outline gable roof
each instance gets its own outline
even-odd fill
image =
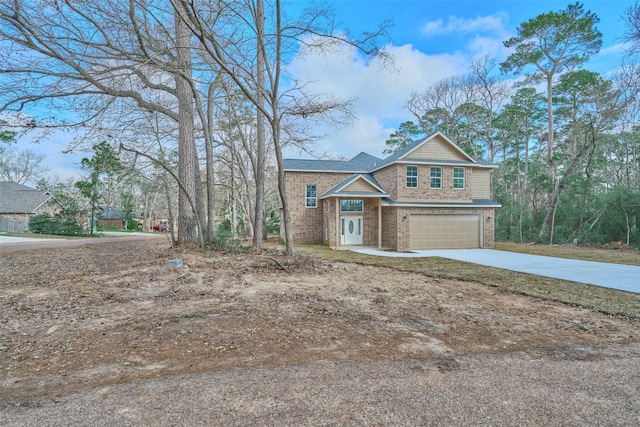
[[[285,171],[348,172],[359,174],[367,174],[381,169],[395,163],[405,163],[448,164],[466,166],[472,166],[488,168],[495,168],[496,165],[471,157],[442,133],[438,132],[421,140],[412,143],[392,154],[384,160],[363,152],[351,159],[346,161],[290,159],[284,159],[283,164]],[[456,159],[422,158],[408,157],[429,143],[443,140],[444,145],[455,155]]]
[[[319,197],[322,199],[335,196],[372,197],[389,197],[389,195],[371,174],[354,174],[349,177]],[[369,191],[361,189],[359,190],[350,190],[349,186],[358,181],[363,181],[370,186],[374,188],[375,191]]]
[[[50,193],[28,187],[17,183],[2,181],[0,184],[0,213],[23,214],[36,213],[40,207],[53,197]]]
[[[440,132],[438,132],[421,140],[416,141],[408,145],[394,153],[384,160],[384,162],[371,171],[373,171],[381,169],[393,163],[398,162],[409,161],[407,157],[429,143],[439,141],[443,141],[446,146],[456,154],[457,159],[447,159],[445,160],[437,158],[411,158],[410,163],[432,163],[473,165],[494,167],[487,162],[483,162],[476,159],[469,155],[452,141]]]
[[[294,171],[311,171],[334,172],[342,172],[367,173],[378,164],[382,163],[383,160],[363,152],[362,152],[351,159],[346,161],[342,160],[332,160],[288,159],[283,159],[283,165],[285,170]]]

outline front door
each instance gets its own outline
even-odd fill
[[[363,219],[361,216],[341,216],[341,245],[362,245],[363,241],[362,237]]]

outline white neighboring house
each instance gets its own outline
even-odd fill
[[[47,191],[42,191],[12,182],[0,181],[0,232],[27,232],[29,219],[32,215],[47,214],[53,215],[60,207],[55,203],[52,195]]]

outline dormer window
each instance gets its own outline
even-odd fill
[[[419,167],[411,165],[413,166],[407,166],[406,169],[406,187],[409,188],[417,188],[418,186],[418,168]]]
[[[435,189],[441,189],[442,187],[442,168],[440,167],[431,167],[430,170],[430,188]]]

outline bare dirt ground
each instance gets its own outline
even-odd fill
[[[185,374],[202,374],[234,370],[245,375],[256,369],[277,369],[302,366],[324,372],[328,364],[415,361],[429,360],[437,372],[454,371],[463,361],[490,355],[563,355],[564,360],[581,359],[581,348],[596,346],[630,346],[637,363],[640,322],[509,293],[475,283],[449,280],[377,267],[327,262],[305,257],[288,258],[270,252],[260,256],[247,254],[214,254],[204,258],[201,252],[171,249],[163,239],[14,253],[0,257],[0,413],[14,414],[44,402],[59,402],[77,393],[90,393],[107,387]],[[167,267],[165,261],[178,258],[185,263],[180,267]],[[640,418],[640,407],[627,408]],[[631,378],[638,381],[638,372],[630,372]],[[598,371],[597,364],[589,368]]]

